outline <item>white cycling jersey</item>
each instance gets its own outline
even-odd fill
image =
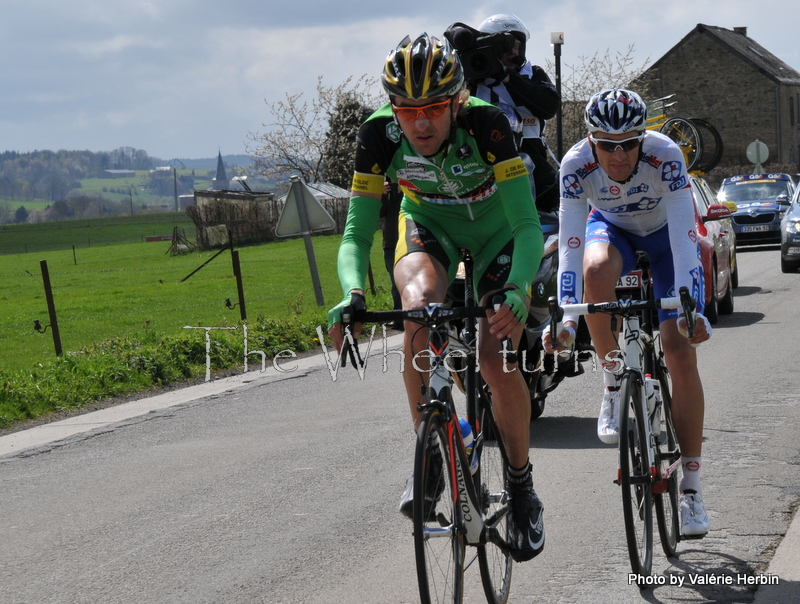
[[[563,159],[560,172],[561,177],[559,279],[559,299],[561,305],[582,302],[582,272],[587,216],[590,210],[600,212],[605,221],[636,236],[647,236],[669,224],[669,241],[673,257],[675,289],[686,285],[693,292],[693,275],[697,275],[699,267],[695,212],[689,181],[682,152],[672,140],[658,132],[646,131],[639,161],[631,178],[626,183],[620,183],[609,178],[597,162],[587,138],[571,148]],[[569,316],[566,308],[564,320],[577,321],[577,317]]]

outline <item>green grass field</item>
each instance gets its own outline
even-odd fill
[[[179,213],[145,214],[83,220],[50,222],[31,224],[0,225],[0,255],[35,253],[59,250],[79,249],[127,243],[143,242],[148,235],[172,235],[174,226],[178,226],[188,239],[194,240],[195,234],[194,224],[184,212]]]
[[[125,221],[86,225],[85,221],[14,226],[0,229],[0,280],[0,367],[4,370],[27,369],[55,358],[51,331],[41,334],[34,331],[33,322],[37,318],[43,326],[49,324],[40,261],[47,261],[64,352],[74,351],[92,343],[125,336],[142,337],[155,334],[179,335],[186,325],[209,327],[238,325],[240,308],[226,309],[225,299],[238,300],[230,253],[228,249],[186,281],[181,280],[214,255],[215,251],[173,256],[168,255],[169,242],[98,245],[98,241],[118,241],[153,234],[170,234],[179,216],[165,215],[139,223]],[[317,307],[303,241],[295,239],[239,249],[248,320],[253,321],[259,315],[278,320],[289,315],[302,315],[317,324],[325,324],[326,310],[340,301],[341,291],[336,272],[336,257],[340,236],[320,236],[312,239],[325,298],[325,307]],[[390,304],[388,273],[384,270],[379,234],[372,253],[375,281],[381,294],[378,303]],[[27,245],[52,251],[29,253],[15,253],[27,240]],[[198,339],[204,338],[202,330],[195,330]],[[87,239],[94,240],[91,247],[84,245]],[[186,234],[193,240],[193,226]],[[78,244],[73,257],[72,242]]]

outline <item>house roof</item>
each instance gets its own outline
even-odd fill
[[[312,183],[305,183],[307,187],[323,195],[321,197],[340,198],[349,198],[351,192],[329,182],[314,182]],[[320,197],[319,195],[315,195],[316,197]]]
[[[751,38],[746,35],[746,28],[737,28],[733,30],[710,25],[698,24],[694,29],[655,63],[651,67],[656,67],[669,55],[688,38],[696,33],[708,35],[725,46],[744,61],[769,78],[776,82],[783,84],[800,85],[800,72],[791,67]]]

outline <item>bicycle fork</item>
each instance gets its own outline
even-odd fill
[[[450,474],[452,478],[452,490],[455,506],[459,507],[462,524],[454,529],[465,536],[467,544],[475,546],[491,541],[505,551],[510,548],[494,526],[495,520],[494,516],[484,520],[479,487],[475,482],[470,471],[471,465],[464,446],[458,419],[452,404],[451,391],[453,381],[446,360],[449,344],[447,340],[441,341],[440,336],[447,337],[439,332],[439,336],[431,338],[430,347],[433,353],[431,360],[431,370],[429,382],[429,401],[446,409],[445,417],[450,459],[445,460],[453,470]],[[474,446],[472,455],[478,455],[483,441],[482,433],[478,432],[475,436]],[[430,336],[434,336],[434,329]]]

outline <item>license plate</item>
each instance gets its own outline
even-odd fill
[[[617,283],[616,286],[617,289],[633,289],[641,287],[641,271],[635,271],[621,277]]]
[[[770,225],[753,225],[749,226],[743,226],[740,231],[744,233],[770,231]]]

